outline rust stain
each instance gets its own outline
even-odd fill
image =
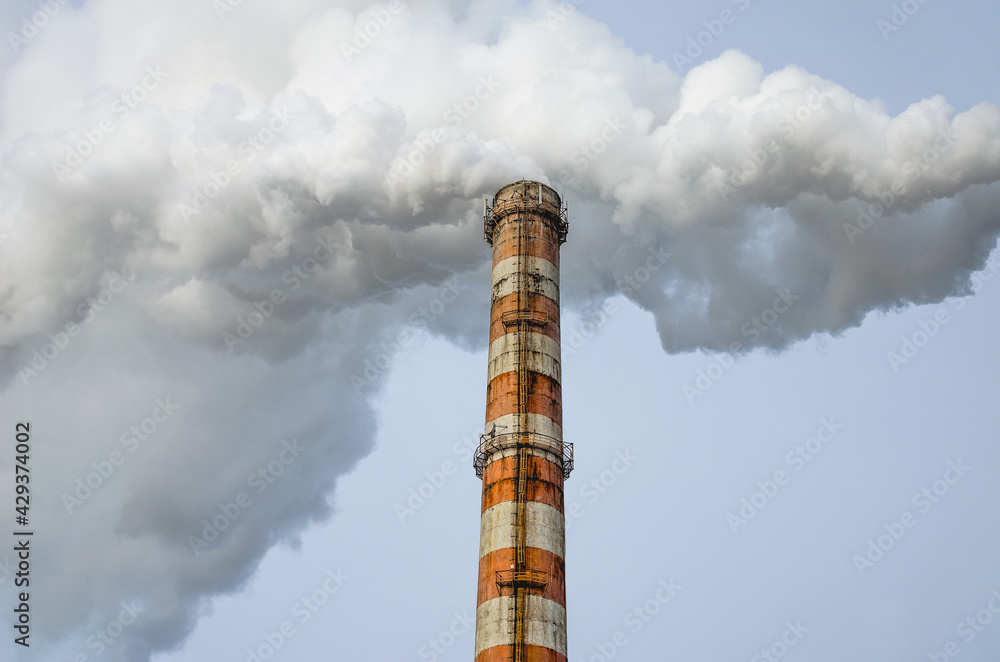
[[[527,236],[522,237],[522,243],[521,254],[547,259],[558,267],[559,263],[559,247],[557,234],[550,223],[536,220],[528,220],[522,219],[521,224]],[[508,220],[501,223],[494,242],[493,259],[493,268],[502,260],[518,254],[515,222]]]
[[[561,385],[553,379],[536,373],[528,373],[528,385],[529,389],[526,412],[544,415],[562,426]],[[518,373],[508,372],[497,376],[487,386],[487,405],[486,420],[492,420],[506,414],[518,413]]]
[[[547,648],[526,644],[524,647],[524,662],[567,662],[567,658],[556,651]],[[512,653],[513,645],[504,645],[490,648],[483,651],[476,658],[476,662],[510,662],[513,658]]]
[[[488,380],[486,422],[512,414],[537,414],[562,427],[560,372],[559,247],[567,237],[568,223],[559,195],[552,189],[537,182],[519,181],[499,189],[484,219],[484,231],[493,247],[493,267],[512,257],[532,257],[548,261],[552,266],[529,259],[503,266],[492,284],[490,331],[491,353],[490,374],[506,369]],[[475,467],[483,477],[482,512],[500,504],[517,515],[511,547],[495,550],[480,558],[477,606],[502,595],[515,597],[516,608],[510,617],[511,637],[517,641],[483,650],[475,662],[566,662],[566,657],[548,648],[525,643],[527,595],[537,595],[565,608],[565,561],[557,554],[527,545],[527,504],[536,503],[556,508],[558,515],[539,505],[531,509],[549,512],[550,524],[541,525],[546,533],[556,535],[549,528],[564,521],[564,471],[572,468],[571,455],[566,466],[535,454],[539,440],[521,434],[527,430],[511,429],[514,453],[508,455],[504,440],[491,437]],[[565,632],[556,634],[556,642],[565,641]],[[486,624],[487,631],[496,632],[496,623]],[[563,534],[554,549],[563,550]],[[554,349],[545,341],[546,337],[556,341]],[[517,335],[515,341],[507,343],[507,335]],[[527,342],[530,336],[543,350]],[[552,543],[546,542],[532,538],[535,545]],[[556,438],[562,453],[568,452]],[[504,339],[494,350],[493,342]],[[501,541],[490,538],[490,546]]]
[[[528,310],[538,313],[543,321],[542,325],[533,327],[532,330],[546,335],[558,341],[560,340],[560,311],[559,304],[549,297],[539,293],[521,293],[521,302]],[[506,327],[503,323],[503,314],[508,313],[515,313],[518,309],[518,298],[516,293],[499,298],[491,308],[490,335],[490,343],[501,336],[513,331],[514,327]]]
[[[565,607],[565,563],[562,558],[548,551],[529,547],[526,551],[527,563],[528,567],[545,573],[547,582],[544,588],[534,593]],[[515,561],[515,548],[506,548],[491,552],[480,559],[479,574],[479,586],[477,602],[477,608],[485,602],[501,596],[501,590],[496,583],[496,572],[509,570]],[[510,595],[510,588],[504,588],[502,595]]]
[[[545,503],[564,513],[564,501],[563,486],[564,480],[562,467],[542,457],[532,456],[528,459],[528,480],[526,494],[526,500]],[[482,511],[504,501],[517,501],[517,457],[504,457],[488,464],[484,471],[483,482]]]

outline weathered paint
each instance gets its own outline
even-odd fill
[[[538,458],[546,461],[562,469],[564,461],[562,445],[554,446],[557,442],[535,438],[529,438],[528,445],[524,450],[530,458]],[[509,460],[514,459],[516,464],[517,447],[512,442],[503,444],[498,448],[488,449],[486,453],[487,457],[486,462],[487,470],[490,464],[498,463],[502,460]],[[484,470],[484,480],[488,480],[488,485],[484,481],[484,497],[494,489],[492,483],[504,480],[505,476],[499,476],[495,467],[491,475],[498,475],[496,479],[486,479],[486,474]],[[533,489],[529,486],[528,490]]]
[[[567,656],[550,649],[531,645],[524,646],[524,662],[567,662]],[[475,662],[508,662],[512,659],[511,646],[498,646],[486,650],[475,657]]]
[[[487,442],[476,464],[483,478],[480,558],[476,645],[477,662],[509,662],[514,659],[515,617],[524,619],[521,662],[566,662],[564,469],[564,447],[562,439],[561,366],[559,292],[559,247],[567,232],[559,195],[549,186],[522,181],[503,187],[494,198],[492,213],[485,226],[493,251],[489,357],[487,369]],[[524,579],[513,583],[515,569]],[[520,516],[523,536],[518,538]],[[497,572],[505,579],[498,585]]]
[[[534,433],[561,440],[562,436],[561,426],[552,419],[543,415],[533,413],[519,414],[513,413],[499,416],[487,422],[484,432],[499,434],[510,432],[520,429],[525,432]],[[517,428],[519,419],[521,427]]]
[[[545,550],[534,548],[526,548],[527,566],[546,573],[547,583],[543,589],[536,591],[536,594],[565,606],[565,563],[562,558]],[[488,600],[500,597],[501,591],[496,582],[496,572],[509,570],[514,563],[515,548],[504,548],[487,554],[480,559],[479,578],[479,591],[477,601],[477,607]],[[502,594],[508,596],[511,592],[511,588],[505,587]]]
[[[563,488],[564,476],[561,461],[557,464],[543,456],[533,456],[528,459],[527,473],[529,478],[526,491],[526,501],[546,503],[563,513],[564,499]],[[483,511],[504,501],[516,501],[517,497],[516,456],[508,456],[496,459],[485,467],[483,478],[484,486],[482,504]]]
[[[560,383],[547,376],[529,372],[528,378],[529,384],[526,412],[544,415],[561,425],[562,421],[561,391]],[[517,395],[518,390],[517,373],[503,373],[491,380],[487,387],[487,420],[492,420],[500,416],[518,412]]]
[[[493,273],[491,302],[519,291],[538,294],[546,296],[555,301],[559,302],[559,291],[558,268],[550,261],[543,259],[525,256],[520,261],[516,256],[500,262],[494,269]]]
[[[501,336],[490,343],[488,363],[488,380],[492,380],[500,374],[518,371],[520,343],[523,338],[523,345],[525,366],[530,371],[550,377],[556,381],[561,383],[560,347],[558,341],[544,334],[531,332],[524,334],[509,333]]]
[[[512,283],[510,291],[528,291],[528,285],[537,280],[546,280],[554,283],[556,295],[551,297],[558,302],[559,269],[557,265],[550,260],[528,255],[515,255],[498,263],[493,267],[491,277],[491,286],[495,288],[500,283],[507,281]]]
[[[525,220],[523,224],[523,229],[530,239],[526,242],[522,241],[521,254],[547,259],[556,265],[560,264],[557,236],[548,223],[535,220]],[[494,265],[505,259],[517,254],[517,242],[512,223],[502,227],[494,243]]]
[[[527,599],[527,606],[525,624],[525,643],[550,649],[565,656],[567,652],[566,631],[566,609],[561,605],[539,596],[530,595]],[[508,615],[514,598],[509,595],[484,602],[477,610],[476,654],[493,647],[507,645],[513,642],[514,635]]]
[[[530,327],[533,332],[542,333],[552,338],[558,342],[560,338],[560,313],[558,303],[550,298],[536,293],[521,293],[521,305],[537,314],[537,321],[542,324]],[[518,308],[518,297],[516,292],[500,298],[491,306],[490,341],[510,332],[514,329],[504,322],[504,316],[514,316]]]
[[[551,552],[565,559],[565,519],[562,512],[549,504],[537,502],[527,502],[525,506],[527,525],[526,545]],[[516,546],[516,529],[515,525],[517,502],[506,501],[496,504],[481,514],[481,534],[480,557],[496,550]]]

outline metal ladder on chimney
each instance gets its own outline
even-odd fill
[[[548,321],[545,314],[526,309],[526,287],[529,280],[524,278],[523,265],[525,237],[522,223],[528,216],[529,187],[526,182],[518,198],[502,208],[503,215],[512,215],[515,226],[516,259],[515,274],[516,310],[502,314],[504,328],[515,327],[514,335],[517,346],[517,383],[516,422],[513,434],[516,461],[517,497],[514,521],[515,558],[510,570],[496,571],[496,583],[499,595],[504,595],[504,589],[512,589],[512,599],[509,610],[509,621],[514,638],[510,659],[514,662],[525,662],[526,617],[528,597],[531,593],[541,593],[548,584],[548,572],[528,568],[526,553],[527,532],[526,509],[531,449],[543,435],[531,433],[526,429],[529,394],[529,335],[531,327],[544,328]],[[573,467],[572,446],[547,437],[547,442],[557,441],[565,478]],[[490,245],[494,240],[497,225],[490,220],[496,218],[496,210],[488,207],[484,201],[484,230]],[[479,476],[492,450],[483,437],[481,464],[476,465]],[[559,243],[564,243],[568,224],[564,222],[557,227]],[[537,193],[539,207],[544,201],[540,185]],[[565,211],[564,207],[559,210],[560,219],[564,219]],[[498,446],[503,456],[504,443]],[[551,450],[551,442],[545,448]]]
[[[517,353],[517,461],[517,498],[515,516],[515,565],[509,579],[498,577],[498,586],[507,585],[514,589],[514,593],[510,617],[513,625],[514,643],[511,659],[515,662],[525,662],[525,652],[527,599],[530,589],[542,589],[548,583],[545,573],[528,570],[526,555],[526,536],[527,532],[526,511],[530,439],[526,429],[526,416],[528,412],[529,389],[528,358],[529,328],[538,322],[532,318],[524,300],[527,282],[523,270],[524,233],[521,221],[526,219],[528,190],[526,186],[516,213],[516,272],[518,281],[516,285],[517,321],[516,325]]]
[[[524,231],[522,225],[523,216],[519,213],[516,218],[517,272],[516,296],[518,315],[517,330],[518,391],[517,400],[517,431],[521,435],[517,448],[517,502],[515,519],[516,545],[515,566],[512,581],[514,590],[513,611],[514,648],[512,658],[513,662],[524,662],[525,623],[527,594],[527,587],[516,579],[526,571],[526,501],[528,452],[525,420],[528,407],[529,384],[527,365],[527,326],[523,313],[525,306],[523,289],[525,286],[523,268]]]
[[[526,548],[528,523],[526,514],[528,495],[528,438],[525,432],[528,409],[528,330],[524,314],[525,304],[523,260],[524,256],[524,229],[521,223],[526,218],[519,213],[516,217],[517,226],[517,309],[519,318],[517,324],[517,432],[522,435],[517,446],[517,505],[515,527],[517,539],[512,582],[514,590],[514,604],[510,606],[514,612],[514,639],[513,662],[524,662],[524,623],[528,605],[527,587],[517,580],[518,576],[523,576],[527,568]]]

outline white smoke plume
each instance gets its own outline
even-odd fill
[[[131,600],[145,609],[111,654],[134,661],[183,643],[211,596],[239,589],[271,545],[294,541],[307,523],[328,517],[335,482],[371,449],[375,419],[366,399],[385,374],[370,359],[406,329],[440,334],[470,349],[486,346],[489,249],[482,237],[481,199],[520,177],[550,182],[569,202],[571,225],[562,271],[564,306],[583,310],[621,292],[654,314],[665,351],[779,349],[817,333],[837,333],[860,324],[866,315],[969,292],[971,274],[985,265],[1000,229],[1000,111],[990,104],[955,110],[941,97],[917,100],[900,115],[794,66],[769,73],[744,53],[729,51],[679,77],[663,62],[637,55],[581,13],[558,13],[555,4],[421,0],[382,3],[293,0],[282,2],[92,0],[81,5],[53,1],[58,11],[2,61],[2,179],[0,183],[0,361],[6,430],[16,418],[36,421],[34,527],[48,536],[36,557],[39,640],[54,643],[107,624]],[[272,482],[212,541],[204,523],[230,507],[251,474],[276,462],[295,479]],[[21,12],[4,9],[5,26],[22,35]],[[14,470],[6,456],[0,460],[6,495]]]

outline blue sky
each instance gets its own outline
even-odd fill
[[[644,290],[635,302],[614,290],[632,263],[603,258],[601,236],[623,237],[621,254],[643,254],[639,238],[656,216],[656,178],[633,236],[617,215],[631,200],[623,188],[603,187],[601,160],[583,174],[592,184],[563,187],[542,138],[481,115],[469,120],[481,135],[511,144],[509,153],[489,143],[468,160],[549,178],[570,202],[571,231],[563,250],[564,432],[575,447],[576,469],[568,481],[567,588],[570,661],[667,659],[758,660],[765,649],[777,660],[996,660],[1000,651],[1000,597],[995,510],[999,502],[994,329],[1000,308],[1000,258],[990,257],[996,231],[973,248],[948,238],[963,231],[960,210],[990,208],[996,179],[954,166],[973,191],[913,204],[941,232],[917,236],[903,257],[885,253],[899,273],[896,293],[829,300],[810,322],[798,314],[820,309],[795,279],[827,256],[783,249],[784,222],[802,209],[747,200],[747,215],[774,231],[773,261],[761,269],[801,297],[767,323],[771,296],[715,281],[737,313],[707,309],[695,320],[711,339],[695,340],[669,329],[669,308]],[[98,659],[245,662],[262,644],[279,645],[273,660],[468,660],[473,654],[480,487],[466,449],[483,424],[486,368],[483,261],[488,246],[442,239],[413,248],[398,237],[356,233],[352,244],[374,256],[418,254],[422,266],[374,269],[380,283],[406,282],[347,305],[332,295],[289,304],[300,311],[328,304],[337,313],[304,327],[305,312],[273,335],[267,325],[235,359],[212,334],[217,327],[183,302],[189,275],[211,283],[231,257],[202,258],[197,247],[180,267],[156,250],[134,286],[32,385],[18,382],[18,369],[39,339],[71,318],[57,306],[36,321],[11,303],[6,345],[3,423],[28,417],[60,448],[75,427],[81,440],[60,460],[41,455],[38,472],[52,503],[90,462],[108,455],[103,440],[143,418],[155,392],[178,393],[180,412],[157,432],[165,444],[125,465],[123,485],[66,521],[75,527],[93,514],[107,538],[51,536],[69,547],[82,540],[78,559],[55,550],[40,559],[37,572],[65,581],[66,608],[37,607],[53,624],[32,660]],[[603,45],[599,23],[626,48],[669,66],[704,32],[695,68],[737,48],[769,74],[794,64],[897,116],[919,101],[941,94],[959,114],[982,102],[1000,105],[1000,52],[994,34],[1000,10],[980,3],[636,2],[564,5],[567,26]],[[409,130],[441,115],[412,99],[436,94],[438,80],[323,90],[324,60],[308,44],[328,3],[302,3],[300,20],[281,29],[300,37],[283,43],[291,68],[238,79],[252,49],[222,44],[203,76],[183,73],[208,47],[177,68],[162,111],[223,118],[237,93],[207,92],[213,77],[264,103],[280,97],[304,116],[322,102],[333,115],[361,98],[397,91]],[[325,453],[291,461],[246,511],[248,555],[232,552],[232,571],[202,569],[171,541],[173,502],[226,503],[246,467],[265,466],[291,436]],[[41,127],[29,123],[26,79],[42,59],[28,51],[5,63],[4,167],[30,182],[18,163],[34,135],[55,141],[84,103],[75,95]],[[343,382],[440,292],[449,274],[460,273],[463,290],[358,394]],[[129,632],[100,656],[87,641],[130,593],[158,620],[134,640]],[[122,553],[122,579],[104,586],[105,567],[88,583],[85,559],[130,537],[170,551]],[[243,200],[277,200],[268,178],[296,169],[292,151],[264,152]],[[143,117],[131,138],[182,163],[189,147],[181,140],[157,142],[168,123]],[[876,226],[862,250],[877,254],[849,275],[861,291],[881,258],[873,246],[908,245],[909,239]],[[336,207],[365,172],[344,169],[314,189],[319,206]],[[287,217],[278,203],[263,214],[286,249],[303,217],[291,193]],[[712,238],[672,226],[648,236],[681,257]],[[133,79],[96,55],[90,101]],[[90,241],[117,255],[130,221],[121,209],[112,224],[90,230]],[[765,339],[734,358],[710,350],[746,333],[759,313]],[[337,155],[350,153],[350,139],[329,140],[314,127],[296,136]],[[260,28],[275,7],[246,3],[232,19]],[[84,5],[107,30],[124,7],[111,1]],[[947,289],[929,278],[908,289],[909,267],[952,273]],[[427,192],[428,213],[473,214]],[[204,243],[206,254],[239,233],[222,224]],[[895,32],[882,27],[904,3],[914,11]],[[347,269],[323,276],[330,292],[357,274]],[[137,390],[127,405],[101,405],[121,397],[119,379]],[[251,276],[227,283],[229,293],[260,288]],[[109,40],[137,44],[136,22]],[[318,89],[311,106],[293,100],[294,89]],[[146,344],[134,339],[163,327],[170,339]],[[362,136],[367,126],[345,114],[338,120]],[[76,226],[50,250],[70,252]],[[31,255],[49,256],[21,225]],[[637,100],[656,85],[623,84]],[[480,196],[475,184],[463,179],[470,209]],[[245,465],[225,458],[247,441]],[[308,462],[331,472],[325,483],[307,470]],[[72,263],[81,280],[102,270]],[[45,520],[57,532],[63,525],[56,508]],[[156,286],[172,278],[177,287],[169,297]],[[80,205],[101,195],[89,189],[74,199]],[[41,34],[30,48],[56,49]],[[450,4],[422,4],[430,17]],[[418,208],[398,224],[423,222]],[[160,309],[187,320],[174,328]],[[294,251],[272,274],[297,264]],[[649,68],[628,64],[621,79]],[[579,56],[578,71],[601,68]],[[191,122],[196,139],[210,122]],[[70,605],[94,605],[81,617]],[[609,99],[620,86],[608,77]],[[219,492],[204,489],[218,475]],[[519,12],[513,2],[495,12]]]

